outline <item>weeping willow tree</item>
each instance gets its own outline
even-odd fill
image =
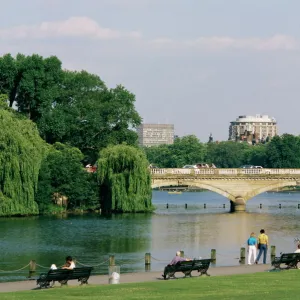
[[[0,216],[38,214],[38,207],[35,201],[34,197],[37,187],[39,171],[45,146],[45,142],[41,139],[34,123],[28,120],[18,118],[15,113],[0,108]]]
[[[144,212],[153,210],[151,199],[152,197],[151,184],[151,180],[150,173],[148,169],[149,164],[145,155],[144,152],[134,147],[125,145],[117,145],[115,146],[110,146],[101,151],[99,160],[97,162],[97,173],[100,186],[100,201],[102,211],[106,213],[113,212]]]

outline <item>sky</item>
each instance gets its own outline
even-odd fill
[[[286,133],[299,134],[300,88],[300,0],[25,0],[1,0],[0,21],[0,55],[23,53],[28,55],[37,53],[45,57],[55,54],[63,63],[63,67],[72,70],[86,70],[99,75],[109,88],[121,84],[136,95],[136,108],[143,119],[144,123],[174,124],[176,134],[180,136],[195,134],[201,141],[206,142],[211,132],[215,140],[227,140],[230,121],[234,121],[239,115],[266,114],[277,119],[280,134]]]

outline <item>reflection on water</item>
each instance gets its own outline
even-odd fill
[[[254,198],[247,203],[247,213],[229,214],[229,201],[221,196],[211,192],[172,194],[165,192],[153,191],[153,203],[157,208],[154,214],[134,214],[116,215],[109,217],[95,215],[41,217],[0,219],[0,228],[1,240],[0,249],[2,258],[0,262],[0,270],[15,270],[27,264],[31,259],[35,259],[39,265],[47,267],[54,263],[58,265],[63,264],[65,255],[73,255],[79,262],[89,265],[100,265],[95,269],[96,273],[107,273],[107,260],[110,255],[115,255],[116,263],[121,265],[121,272],[138,271],[144,270],[144,252],[150,252],[153,258],[151,270],[161,270],[166,263],[172,258],[177,250],[184,250],[186,255],[190,257],[210,257],[211,248],[217,249],[217,266],[232,265],[238,265],[240,247],[243,247],[251,231],[258,233],[261,228],[265,228],[270,240],[270,244],[276,245],[276,253],[293,251],[295,247],[294,238],[300,237],[299,227],[300,211],[297,206],[300,201],[300,193],[265,193]],[[6,273],[0,272],[0,281],[24,279],[28,272],[28,269],[18,272]],[[38,272],[47,270],[39,268]],[[168,210],[165,204],[169,204]]]

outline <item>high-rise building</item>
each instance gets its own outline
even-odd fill
[[[229,133],[229,140],[238,141],[245,141],[252,142],[253,139],[257,142],[266,141],[264,140],[269,139],[277,135],[277,123],[275,118],[264,115],[258,114],[254,116],[248,116],[244,115],[240,116],[234,121],[230,122]]]
[[[137,129],[138,136],[139,140],[139,145],[142,146],[155,146],[163,144],[173,144],[174,140],[174,125],[172,124],[141,124]]]

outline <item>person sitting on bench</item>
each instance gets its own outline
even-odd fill
[[[178,262],[183,261],[189,261],[192,259],[186,258],[184,258],[179,255],[181,254],[179,250],[178,252],[177,250],[176,255],[169,264],[170,265],[176,265]]]
[[[166,278],[165,275],[169,267],[170,266],[174,266],[178,263],[184,261],[190,261],[192,260],[188,258],[184,258],[180,256],[180,251],[178,251],[177,250],[176,255],[171,261],[164,269],[164,274],[161,275],[165,278]]]
[[[64,266],[63,265],[62,269],[66,269],[71,270],[75,268],[76,267],[74,262],[73,261],[72,257],[71,256],[67,256],[66,258],[66,262]]]

